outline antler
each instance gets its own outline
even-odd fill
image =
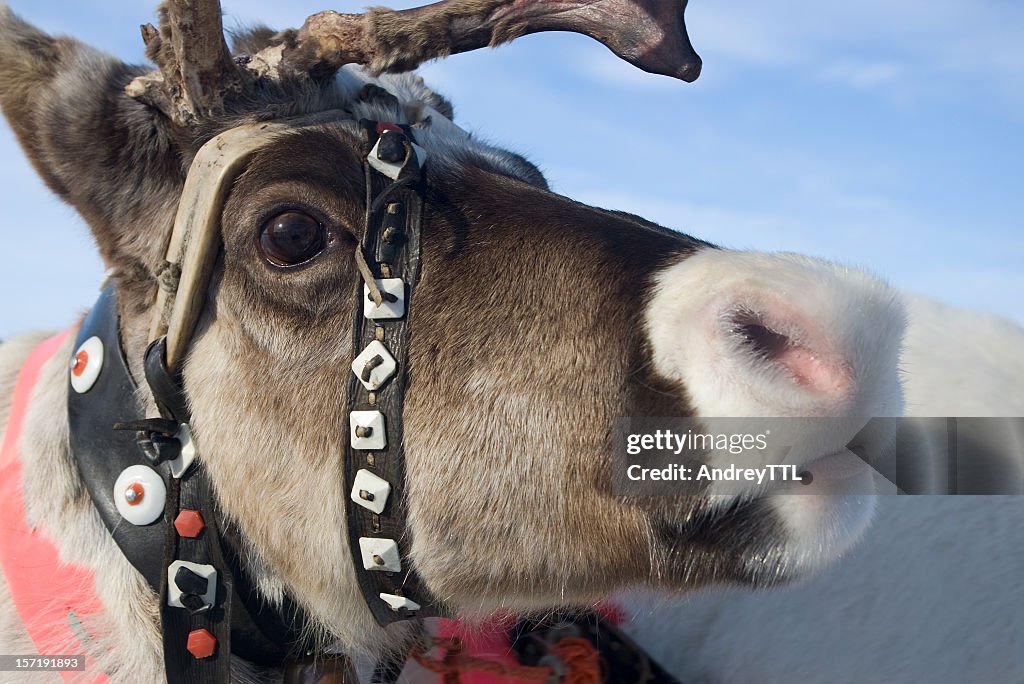
[[[322,81],[346,63],[364,64],[374,73],[412,70],[427,60],[509,42],[521,36],[544,31],[567,31],[585,34],[603,43],[621,58],[646,71],[693,82],[699,75],[702,63],[689,41],[683,17],[688,0],[446,0],[418,8],[400,11],[376,7],[363,14],[341,14],[327,10],[309,17],[301,29],[280,34],[282,42],[251,57],[243,67],[232,59],[224,40],[219,0],[165,0],[160,11],[160,31],[149,24],[141,28],[149,57],[160,67],[159,71],[137,78],[126,88],[128,94],[160,109],[179,125],[188,126],[226,110],[231,100],[257,79],[310,78]]]
[[[341,14],[329,11],[310,16],[297,34],[294,47],[285,50],[281,61],[291,70],[308,71],[317,65],[335,69],[348,62],[366,64],[374,73],[410,70],[431,59],[501,44],[524,35],[545,31],[568,31],[588,35],[609,47],[615,54],[645,71],[693,82],[699,75],[702,62],[692,47],[683,21],[687,0],[445,0],[424,7],[400,11],[375,7],[364,14]]]
[[[158,65],[159,71],[134,79],[125,90],[128,94],[159,109],[180,125],[187,126],[225,111],[225,101],[243,90],[243,74],[234,62],[224,38],[219,0],[169,0],[160,6],[160,30],[149,24],[141,27],[147,57]]]

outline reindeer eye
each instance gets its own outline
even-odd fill
[[[276,215],[264,223],[260,231],[259,245],[264,257],[274,265],[287,267],[300,264],[310,260],[322,252],[326,244],[326,232],[324,226],[317,220],[307,214],[296,211],[290,211]]]

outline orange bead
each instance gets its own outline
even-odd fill
[[[72,372],[76,377],[80,377],[88,364],[88,353],[83,350],[77,353],[75,357],[74,364],[72,368]]]
[[[216,652],[217,640],[207,629],[197,629],[190,632],[187,639],[187,649],[195,658],[200,659],[210,657]]]
[[[179,512],[174,521],[174,526],[180,536],[190,538],[197,538],[206,526],[201,515],[198,511],[189,509],[184,509]]]

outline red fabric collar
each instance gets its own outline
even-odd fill
[[[40,655],[87,655],[87,672],[95,668],[95,660],[88,653],[88,645],[82,642],[80,618],[102,613],[103,609],[95,588],[93,570],[63,562],[55,545],[42,529],[31,527],[27,519],[21,478],[22,470],[19,443],[30,398],[44,364],[57,353],[69,333],[63,332],[39,344],[31,353],[18,374],[0,456],[0,566],[19,616]],[[108,681],[105,675],[82,678],[82,672],[63,672],[64,679],[89,682],[96,684]]]

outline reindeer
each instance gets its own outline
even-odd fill
[[[899,294],[863,272],[800,256],[729,251],[634,216],[585,206],[551,192],[538,169],[519,155],[483,143],[453,124],[451,104],[408,71],[427,60],[546,30],[572,30],[596,38],[639,68],[690,81],[700,73],[678,3],[635,0],[530,4],[505,0],[452,0],[413,10],[314,15],[297,31],[246,33],[229,52],[215,0],[170,0],[160,6],[160,25],[142,31],[155,71],[128,66],[68,38],[49,37],[4,9],[0,21],[0,106],[39,174],[88,221],[111,280],[91,314],[61,337],[29,336],[0,346],[5,473],[22,538],[51,545],[75,587],[44,586],[8,573],[0,586],[0,652],[33,653],[44,645],[90,656],[85,682],[102,673],[112,681],[269,681],[321,676],[336,663],[343,681],[355,681],[350,663],[331,654],[389,659],[419,643],[421,617],[581,609],[635,586],[686,593],[727,584],[763,588],[787,584],[829,564],[861,538],[875,508],[872,497],[849,496],[871,479],[867,467],[838,480],[828,475],[861,416],[900,415],[904,393],[897,373],[905,321]],[[615,496],[609,474],[615,418],[623,416],[787,416],[835,418],[805,435],[813,450],[793,455],[794,464],[816,476],[799,497],[761,491],[671,498]],[[43,624],[19,596],[47,591],[42,611],[62,624]]]

